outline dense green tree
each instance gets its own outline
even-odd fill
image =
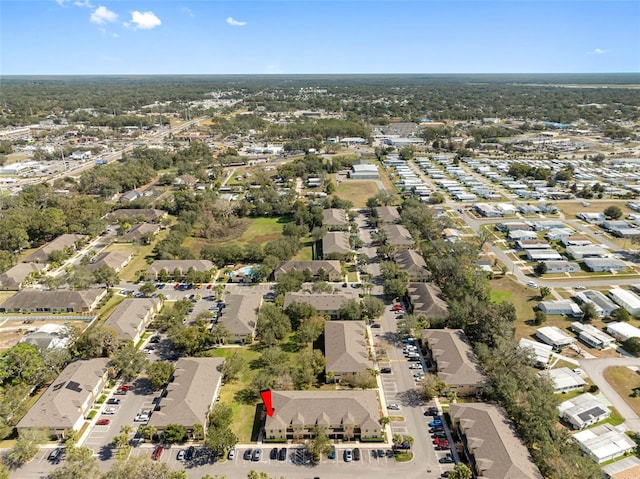
[[[184,441],[186,437],[186,432],[185,428],[181,425],[177,424],[168,424],[164,429],[163,436],[165,442],[169,444],[180,443]]]
[[[607,207],[604,211],[605,216],[612,219],[616,220],[623,216],[623,213],[619,206],[612,205],[612,206]]]
[[[172,363],[164,361],[155,361],[147,365],[146,369],[148,378],[153,388],[157,390],[168,384],[170,379],[174,372],[174,367]]]
[[[640,355],[640,338],[634,337],[633,337],[624,341],[622,344],[624,350],[632,354],[637,356]]]
[[[133,342],[128,341],[116,350],[111,357],[111,361],[112,365],[124,380],[130,380],[135,378],[144,370],[148,363],[148,361],[144,352],[137,349]]]
[[[112,268],[107,266],[103,266],[93,272],[94,277],[94,281],[97,283],[104,284],[106,288],[110,288],[118,284],[120,280],[118,273]]]
[[[629,312],[625,309],[621,307],[618,308],[611,312],[611,318],[617,321],[622,321],[626,322],[630,320],[631,316]]]
[[[588,323],[592,321],[598,317],[597,311],[593,303],[588,302],[580,305],[580,308],[582,312],[582,321]]]
[[[47,370],[41,355],[37,347],[28,343],[18,343],[7,351],[0,359],[0,382],[7,382],[13,384],[26,384],[37,388],[47,376]]]
[[[359,301],[355,299],[349,299],[343,304],[338,313],[339,318],[343,320],[360,320],[362,316],[362,311],[361,306]]]
[[[362,317],[369,319],[374,319],[380,317],[384,313],[385,307],[384,302],[378,298],[371,296],[367,296],[363,298],[361,305],[362,313]]]
[[[115,329],[101,325],[95,325],[88,328],[77,337],[72,343],[72,352],[74,356],[86,359],[110,356],[115,351],[119,344],[119,340]]]

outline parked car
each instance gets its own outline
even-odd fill
[[[48,460],[52,461],[56,460],[59,456],[61,456],[63,452],[63,448],[58,447],[58,448],[53,449],[49,454],[48,456]]]
[[[151,337],[149,342],[152,343],[159,343],[161,339],[161,337],[159,336],[155,336]]]
[[[392,372],[391,368],[389,367],[384,367],[380,369],[380,372],[384,374],[388,374]]]
[[[277,447],[275,447],[271,449],[270,454],[270,460],[276,460],[278,457],[279,452]]]
[[[353,460],[356,461],[360,461],[360,449],[358,448],[354,448],[353,451]]]
[[[391,403],[386,407],[390,410],[400,410],[400,406],[396,403]]]
[[[251,460],[252,456],[252,449],[246,449],[243,455],[243,459],[246,460]]]
[[[256,448],[253,452],[251,458],[252,461],[256,462],[260,461],[261,457],[261,452],[263,451],[259,448]]]
[[[117,405],[120,404],[121,400],[118,398],[110,398],[107,400],[107,404],[113,404]]]
[[[153,452],[153,454],[152,456],[154,460],[159,460],[162,454],[163,450],[164,449],[162,445],[157,445]]]
[[[448,454],[447,455],[439,459],[439,463],[445,464],[449,463],[453,463],[455,462],[452,456]]]
[[[408,367],[411,369],[422,369],[422,365],[420,364],[413,364]]]
[[[189,461],[193,459],[195,452],[195,448],[194,446],[190,446],[187,450],[185,455],[185,459]]]
[[[234,460],[235,458],[236,453],[236,449],[234,448],[233,448],[229,450],[228,455],[228,460]]]
[[[353,457],[351,449],[346,449],[344,452],[344,461],[347,462],[351,462]]]
[[[119,385],[118,389],[126,391],[128,391],[132,388],[128,385],[125,384],[120,386]]]
[[[444,427],[442,426],[438,426],[436,427],[430,428],[428,432],[434,434],[432,433],[440,432],[444,431]]]
[[[185,459],[185,451],[186,450],[182,449],[177,452],[176,460],[180,461]]]
[[[96,421],[96,425],[108,425],[110,424],[110,420],[105,418],[103,418]]]
[[[330,453],[328,455],[328,459],[335,459],[336,457],[336,448],[332,444]]]
[[[429,428],[430,427],[444,426],[443,425],[443,423],[441,419],[435,419],[428,423]]]
[[[391,309],[393,311],[397,312],[402,311],[404,310],[402,305],[400,304],[394,304]]]
[[[279,453],[278,460],[282,461],[286,460],[287,454],[287,449],[284,447],[282,447],[279,451]]]

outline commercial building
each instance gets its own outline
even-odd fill
[[[481,394],[488,381],[463,331],[459,330],[437,329],[422,330],[422,341],[428,352],[429,359],[435,367],[439,378],[447,384],[447,391],[457,394],[459,397],[474,396]]]
[[[345,390],[323,391],[272,391],[274,414],[266,417],[264,428],[264,439],[270,441],[300,441],[314,438],[316,426],[323,426],[328,437],[333,440],[383,441],[383,429],[380,423],[380,407],[375,390]]]
[[[608,418],[612,411],[590,393],[584,393],[576,397],[561,403],[558,407],[560,417],[575,429],[583,429]]]
[[[84,419],[100,395],[108,379],[108,357],[86,360],[77,360],[69,364],[52,383],[16,426],[19,433],[29,429],[46,429],[52,437],[64,438],[67,432],[71,430],[79,431],[84,423]]]
[[[364,321],[326,321],[324,335],[326,367],[325,367],[327,382],[339,382],[350,379],[372,367],[368,351],[366,337],[366,327]]]
[[[353,179],[379,179],[379,173],[378,166],[374,164],[370,163],[363,163],[361,164],[354,164],[348,174],[348,178]]]
[[[536,329],[536,337],[540,340],[556,349],[561,349],[575,343],[576,339],[566,333],[557,327],[553,326],[547,326]]]
[[[481,403],[467,403],[465,404],[451,404],[450,412],[453,429],[459,432],[473,471],[478,477],[485,477],[493,479],[543,479],[533,461],[527,449],[514,432],[514,428],[506,414],[500,407],[494,405]]]

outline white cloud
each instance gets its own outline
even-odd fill
[[[191,9],[187,7],[183,6],[182,8],[181,6],[181,11],[190,17],[195,17],[195,15]]]
[[[136,29],[152,29],[161,25],[161,20],[151,11],[146,12],[133,11],[131,14],[131,21],[125,23],[125,26],[130,27],[130,26]]]
[[[588,53],[590,54],[594,54],[598,55],[607,53],[607,51],[599,48],[597,48],[592,51]]]
[[[68,0],[55,0],[58,5],[60,6],[64,6],[67,1]]]
[[[232,26],[239,26],[241,27],[247,25],[247,22],[245,21],[240,21],[236,20],[232,17],[229,17],[226,19],[226,23]]]
[[[109,10],[105,6],[100,6],[90,14],[90,22],[100,25],[110,22],[113,22],[117,20],[118,16],[116,13]]]
[[[79,7],[94,8],[94,5],[91,4],[89,0],[81,0],[83,1],[78,0],[73,3],[73,5]]]

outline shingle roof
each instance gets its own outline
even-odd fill
[[[390,244],[394,246],[399,246],[414,245],[414,240],[410,233],[404,226],[395,224],[386,224],[381,227],[385,233],[386,237],[386,241]]]
[[[394,260],[398,265],[400,269],[418,277],[426,278],[430,276],[430,272],[427,268],[425,260],[420,253],[415,250],[402,250],[396,252],[393,256]]]
[[[148,268],[147,273],[158,273],[164,269],[171,275],[175,269],[178,269],[185,273],[191,268],[199,272],[203,272],[208,271],[214,268],[214,264],[210,261],[206,260],[157,260],[152,263],[152,265]]]
[[[46,266],[39,263],[19,263],[14,266],[0,275],[0,287],[7,289],[17,289],[20,285],[31,273],[43,270]]]
[[[134,225],[123,235],[115,239],[118,241],[124,241],[122,242],[131,241],[139,241],[146,234],[155,234],[159,231],[159,226],[155,224],[145,222],[140,224]]]
[[[219,320],[227,329],[233,335],[252,335],[256,327],[258,310],[262,302],[262,296],[259,294],[230,294],[225,296],[225,308],[222,309]]]
[[[392,206],[381,206],[375,208],[377,215],[383,222],[388,223],[395,223],[400,220],[400,215],[397,208]]]
[[[109,362],[107,357],[87,360],[78,360],[69,364],[53,382],[17,425],[18,428],[71,428],[83,414],[82,406],[88,400],[104,374]]]
[[[272,396],[274,415],[266,419],[265,430],[278,429],[285,429],[290,425],[298,425],[313,426],[317,424],[331,425],[350,424],[359,425],[362,430],[377,431],[381,430],[379,408],[376,391],[372,390],[347,390],[329,391],[273,391]]]
[[[349,242],[349,237],[347,233],[343,232],[327,232],[322,239],[322,246],[324,255],[335,253],[340,254],[348,254],[351,250]]]
[[[432,353],[433,357],[437,364],[438,376],[449,385],[462,385],[483,384],[488,382],[486,377],[462,330],[452,329],[427,329],[422,332],[423,339]]]
[[[179,358],[175,368],[174,378],[166,388],[167,395],[162,397],[159,403],[160,410],[153,412],[149,424],[156,427],[163,428],[170,424],[178,424],[189,428],[195,424],[203,424],[207,416],[209,409],[215,398],[221,376],[221,369],[225,358]]]
[[[111,221],[119,219],[134,220],[140,217],[144,221],[154,221],[160,218],[167,216],[167,212],[162,210],[152,209],[128,209],[124,208],[115,210],[106,216]]]
[[[333,208],[323,209],[323,226],[346,226],[349,222],[346,213],[343,209]]]
[[[119,339],[128,340],[132,340],[136,335],[138,327],[148,315],[150,311],[158,307],[160,300],[156,298],[127,298],[121,302],[104,323],[104,326],[112,327],[117,331]]]
[[[29,310],[38,308],[56,310],[66,310],[71,308],[75,311],[90,308],[96,299],[105,293],[105,289],[91,289],[83,291],[71,291],[67,290],[49,291],[45,291],[30,289],[24,289],[9,298],[0,305],[0,308],[7,310]]]
[[[476,464],[483,478],[492,479],[542,479],[542,476],[532,460],[527,449],[516,435],[508,418],[502,409],[494,405],[479,403],[469,403],[467,404],[451,404],[450,411],[454,423],[459,423],[461,430],[466,437],[466,441],[475,458]]]
[[[337,274],[341,274],[341,266],[339,260],[324,260],[302,261],[290,260],[292,261],[282,261],[275,269],[274,274],[276,275],[292,271],[303,271],[308,269],[313,275],[317,274],[320,269],[322,269],[328,274],[332,275]]]
[[[326,371],[343,374],[363,371],[372,366],[368,358],[368,354],[365,339],[365,323],[362,321],[329,321],[325,323],[325,334],[324,332],[325,345]]]
[[[442,293],[439,287],[432,283],[409,283],[407,290],[413,309],[414,314],[422,314],[432,318],[446,318],[449,314],[448,305],[442,298]]]
[[[85,235],[73,234],[63,234],[46,244],[26,258],[23,262],[37,262],[44,263],[49,262],[49,257],[52,252],[57,251],[61,251],[68,247],[73,247],[75,250],[75,242],[81,240],[87,237]]]
[[[93,262],[88,265],[88,269],[92,272],[104,267],[108,267],[118,271],[131,257],[131,253],[122,251],[110,251],[100,253],[94,258]]]
[[[301,302],[309,304],[319,311],[337,311],[349,300],[358,298],[357,293],[350,292],[344,292],[332,294],[313,294],[301,292],[289,292],[285,293],[283,308],[287,308],[292,302]]]

